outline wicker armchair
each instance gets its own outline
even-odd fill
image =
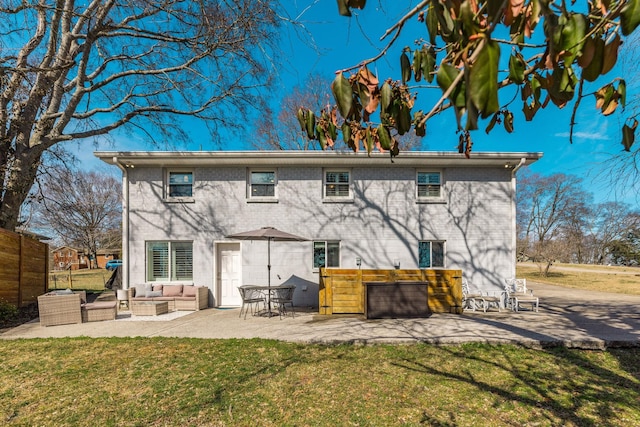
[[[59,292],[53,291],[38,297],[39,318],[41,326],[51,326],[58,325],[82,323],[81,304],[86,302],[86,293],[83,291],[74,293],[66,292]]]

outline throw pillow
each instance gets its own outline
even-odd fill
[[[151,284],[139,284],[135,286],[135,292],[134,297],[144,297],[147,291],[152,291]]]
[[[162,291],[160,290],[156,291],[146,291],[145,296],[147,298],[161,297],[162,295]]]
[[[185,297],[195,297],[197,293],[196,286],[189,285],[183,287],[183,291],[182,296]]]
[[[183,286],[181,285],[169,285],[163,287],[162,294],[163,296],[172,297],[181,296],[182,294],[182,290]]]

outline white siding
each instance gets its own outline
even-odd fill
[[[514,273],[512,240],[514,232],[512,218],[511,170],[496,168],[434,168],[442,171],[445,203],[416,203],[416,167],[351,167],[354,201],[342,203],[325,203],[322,198],[323,167],[277,167],[278,203],[251,203],[246,196],[247,167],[194,168],[194,186],[193,203],[168,203],[163,200],[163,169],[159,167],[137,167],[128,171],[130,198],[130,285],[145,281],[145,242],[151,240],[193,240],[194,282],[214,289],[214,243],[226,240],[224,235],[270,226],[314,240],[341,240],[341,268],[356,268],[356,256],[362,259],[362,268],[392,268],[394,259],[400,260],[402,268],[418,268],[418,240],[446,240],[446,268],[462,269],[467,277],[480,287],[500,289],[502,279]],[[296,294],[296,304],[318,306],[317,273],[312,271],[312,242],[273,242],[271,246],[271,282],[276,285],[289,278],[299,285]],[[243,283],[267,283],[267,243],[262,241],[242,241]],[[302,285],[307,285],[307,292],[302,291]]]

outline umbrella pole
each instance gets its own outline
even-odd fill
[[[269,317],[271,317],[271,313],[270,296],[271,295],[270,290],[270,273],[271,269],[270,256],[270,246],[271,238],[267,239],[268,245],[268,293],[267,297],[268,301],[268,313]]]

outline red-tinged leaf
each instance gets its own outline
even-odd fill
[[[480,113],[482,118],[487,118],[492,114],[499,110],[498,93],[498,69],[500,53],[500,47],[495,41],[487,40],[471,68],[468,82],[470,91],[471,100]]]
[[[612,97],[608,103],[602,111],[603,116],[607,116],[613,113],[616,109],[618,105],[618,101],[616,97]]]
[[[347,0],[348,7],[360,9],[364,9],[364,8],[366,4],[366,0]]]
[[[348,6],[348,1],[346,0],[337,0],[338,10],[340,14],[340,15],[350,17],[352,16]]]
[[[488,134],[489,134],[494,127],[495,125],[498,121],[499,113],[495,113],[492,117],[489,123],[485,129],[485,133]]]
[[[514,129],[514,124],[513,126],[514,118],[513,114],[509,111],[508,110],[505,114],[504,112],[504,117],[503,124],[505,129],[508,133],[512,133]]]
[[[592,82],[596,80],[600,75],[603,68],[603,60],[605,43],[601,38],[597,37],[594,40],[594,50],[592,59],[588,65],[582,69],[582,77],[587,81]]]
[[[578,58],[578,65],[583,68],[588,67],[592,60],[594,56],[596,48],[596,43],[594,37],[588,37],[583,45],[581,54]]]
[[[326,134],[325,133],[321,127],[322,126],[317,125],[315,129],[316,137],[318,140],[322,149],[324,150],[327,146]]]
[[[622,43],[620,36],[616,34],[613,40],[609,43],[604,46],[603,57],[603,62],[602,66],[601,75],[608,73],[614,66],[617,61],[619,48]]]
[[[638,121],[634,119],[633,125],[629,126],[625,124],[622,129],[622,133],[623,137],[622,142],[625,151],[630,152],[630,149],[633,144],[635,140],[635,130],[638,125]]]
[[[353,102],[353,90],[347,78],[345,78],[344,74],[340,73],[336,77],[331,85],[332,91],[342,117],[346,119],[349,117]]]

